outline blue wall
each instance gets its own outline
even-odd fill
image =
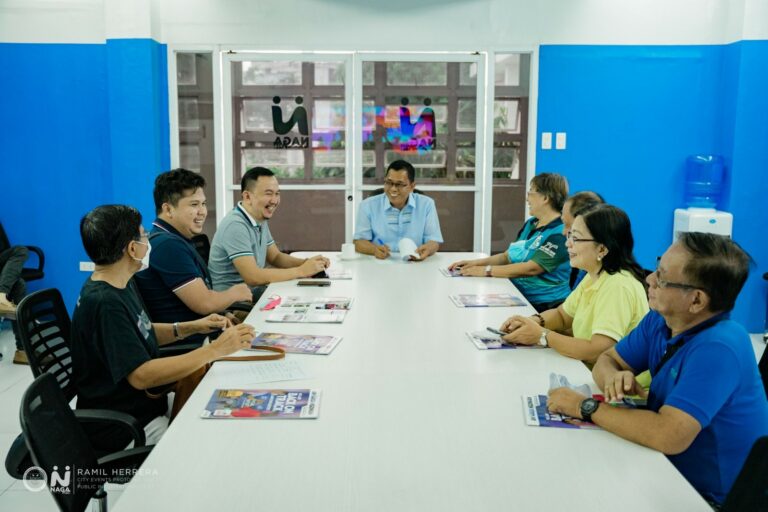
[[[562,173],[568,177],[572,191],[591,189],[602,193],[607,200],[625,209],[632,219],[638,260],[649,269],[672,241],[672,210],[683,205],[684,160],[690,154],[723,154],[727,159],[731,182],[721,207],[734,213],[734,237],[758,263],[740,298],[733,316],[754,332],[763,330],[766,310],[766,287],[760,276],[768,269],[767,216],[759,207],[761,198],[768,197],[765,174],[768,169],[768,135],[765,120],[768,116],[768,104],[763,92],[768,90],[768,41],[750,41],[721,46],[541,46],[539,69],[538,126],[540,132],[567,132],[567,150],[541,150],[537,141],[537,170]]]
[[[154,176],[169,166],[166,47],[150,40],[118,40],[101,45],[37,44],[0,44],[0,67],[3,71],[0,94],[0,110],[3,120],[0,130],[0,218],[12,243],[41,246],[46,254],[45,279],[32,284],[29,288],[56,287],[61,290],[71,311],[83,281],[89,275],[78,270],[79,261],[88,261],[80,243],[78,227],[81,216],[96,205],[115,202],[132,204],[140,208],[147,225],[153,217],[151,193]]]

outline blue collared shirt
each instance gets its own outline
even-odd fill
[[[398,243],[403,238],[411,238],[417,245],[422,245],[428,241],[443,242],[434,200],[422,194],[411,193],[405,206],[401,211],[391,205],[386,194],[381,194],[367,198],[361,204],[358,212],[356,229],[352,239],[359,240],[367,240],[375,243],[384,242],[394,252],[398,252]]]

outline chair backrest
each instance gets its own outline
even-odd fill
[[[18,333],[27,356],[34,376],[37,377],[48,372],[54,376],[68,401],[72,400],[77,392],[74,385],[70,341],[71,321],[60,293],[57,289],[45,289],[33,293],[24,298],[17,306]]]
[[[206,264],[209,260],[210,248],[210,241],[208,237],[205,233],[200,233],[202,234],[197,235],[192,238],[192,242],[195,248],[202,259]]]
[[[383,194],[384,192],[384,188],[379,188],[374,190],[373,190],[368,197],[371,197]],[[413,189],[413,193],[417,194],[426,195],[425,193],[418,189]]]
[[[102,486],[106,480],[102,481],[98,471],[83,473],[83,470],[99,468],[96,455],[53,375],[46,373],[36,378],[23,395],[20,412],[21,427],[34,462],[45,474],[44,478],[54,499],[61,510],[70,511],[82,511],[86,509],[91,498]],[[88,479],[76,479],[75,468],[81,474],[88,474]]]
[[[764,350],[758,365],[767,399],[768,399],[768,345],[764,349]]]
[[[753,446],[722,507],[720,512],[761,511],[768,511],[768,435],[757,440]]]
[[[0,225],[0,252],[1,252],[9,248],[10,248],[10,242],[5,231],[3,226],[1,222]]]

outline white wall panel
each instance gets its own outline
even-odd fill
[[[151,37],[163,43],[244,45],[266,49],[289,49],[448,50],[517,46],[528,47],[539,44],[720,44],[743,39],[768,39],[768,0],[419,0],[279,0],[0,0],[0,40],[8,42],[101,42],[107,37]]]

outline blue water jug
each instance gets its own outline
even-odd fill
[[[711,155],[695,155],[687,158],[686,163],[685,202],[686,206],[698,208],[716,208],[721,198],[725,177],[725,170],[723,157]]]

